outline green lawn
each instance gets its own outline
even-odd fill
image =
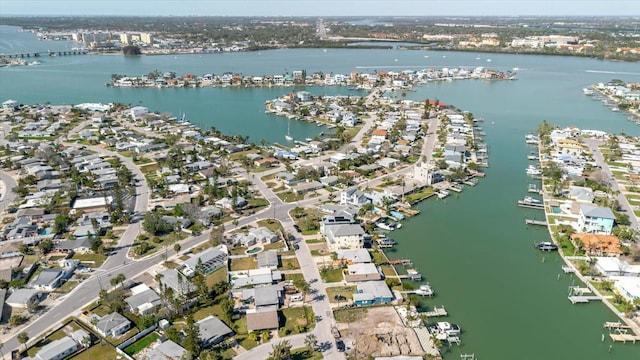
[[[311,229],[313,230],[308,230],[302,231],[302,235],[306,236],[309,235],[314,235],[318,234],[319,230],[320,229]]]
[[[335,287],[330,287],[326,289],[328,298],[331,303],[337,303],[341,302],[344,303],[348,300],[353,300],[353,295],[356,291],[356,286],[337,286]],[[336,300],[334,296],[340,295],[346,297],[347,300]]]
[[[264,250],[273,250],[280,249],[285,247],[284,243],[281,241],[277,241],[277,242],[269,244],[261,245],[259,246],[262,246]]]
[[[233,271],[245,270],[256,269],[257,267],[257,262],[254,257],[250,257],[231,259],[230,266],[230,270]]]
[[[405,197],[406,201],[410,203],[410,204],[414,204],[423,200],[435,194],[435,190],[431,187],[427,187],[417,192],[413,193],[410,194]]]
[[[280,222],[276,220],[270,219],[269,219],[258,220],[257,225],[260,227],[265,227],[269,229],[273,233],[277,234],[282,231],[283,231],[283,228]]]
[[[349,309],[339,309],[334,311],[334,317],[337,322],[348,323],[356,322],[360,319],[364,318],[367,314],[367,308],[351,308]]]
[[[210,315],[214,315],[220,319],[222,319],[223,312],[222,311],[220,304],[216,304],[206,307],[202,308],[195,312],[193,315],[194,320],[197,321],[201,320],[205,318]]]
[[[304,241],[309,244],[322,243],[326,241],[322,239],[321,239],[308,239]]]
[[[375,251],[370,253],[372,258],[373,263],[377,265],[383,264],[388,262],[388,261],[385,255],[382,251]]]
[[[238,247],[232,247],[230,251],[231,255],[244,255],[248,249],[249,248],[245,247],[240,246]]]
[[[259,345],[260,344],[256,341],[251,340],[248,336],[248,334],[243,334],[241,335],[236,335],[235,337],[238,343],[244,348],[248,350],[249,350]]]
[[[308,347],[302,347],[300,348],[292,349],[291,352],[291,360],[322,360],[323,358],[322,353],[311,349]]]
[[[110,360],[117,359],[119,355],[114,348],[109,345],[99,343],[86,350],[76,356],[75,356],[70,359],[77,360]]]
[[[385,265],[381,266],[381,268],[382,271],[385,276],[395,276],[397,275],[396,271],[394,267],[390,265]]]
[[[154,332],[152,332],[146,336],[124,349],[125,353],[129,355],[133,355],[137,353],[145,348],[157,340],[159,337],[158,333]]]
[[[207,275],[206,279],[206,283],[207,287],[211,288],[211,287],[220,282],[223,281],[227,282],[228,280],[228,272],[226,267],[224,267],[219,269],[208,275]]]
[[[344,280],[343,271],[343,269],[339,268],[337,269],[332,269],[320,270],[320,273],[323,281],[329,283],[336,282],[340,282]]]
[[[284,202],[292,202],[299,201],[304,199],[304,195],[299,195],[294,193],[290,191],[286,191],[288,192],[283,192],[275,194]]]
[[[281,262],[281,266],[277,268],[279,269],[277,270],[295,270],[300,269],[300,265],[297,258],[293,258],[281,259],[280,264]]]
[[[280,337],[294,334],[303,333],[311,329],[315,326],[315,316],[311,307],[309,306],[303,306],[305,307],[285,308],[279,311],[279,317],[280,323],[279,333]]]
[[[82,265],[96,268],[102,265],[106,259],[106,255],[102,254],[84,254],[74,253],[72,259],[80,261]]]
[[[71,280],[67,280],[63,285],[59,287],[54,290],[55,293],[64,293],[62,294],[68,293],[76,287],[79,283],[78,281]]]
[[[291,273],[289,274],[284,274],[284,279],[286,280],[290,280],[295,282],[297,280],[304,280],[304,278],[303,274],[299,273]]]

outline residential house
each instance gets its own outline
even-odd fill
[[[204,276],[208,275],[221,268],[227,266],[228,254],[228,250],[226,245],[219,245],[219,246],[211,248],[196,254],[184,262],[180,268],[181,272],[190,277],[194,275],[196,271],[200,271]]]
[[[291,187],[291,189],[294,193],[299,195],[302,194],[320,189],[323,187],[323,184],[317,181],[313,180],[310,181],[304,182],[302,182],[297,184]]]
[[[390,169],[394,168],[400,164],[400,160],[388,157],[387,157],[380,159],[376,162],[380,165],[385,168]]]
[[[381,274],[375,264],[369,263],[358,263],[358,264],[347,265],[347,270],[344,276],[345,281],[350,282],[355,282],[376,280],[380,280],[383,278]]]
[[[274,270],[276,270],[279,264],[277,252],[274,250],[267,250],[269,251],[264,251],[258,254],[257,256],[258,268],[268,268]]]
[[[640,265],[632,265],[623,260],[621,260],[617,257],[595,257],[596,261],[595,268],[605,276],[629,276],[640,277]]]
[[[279,328],[279,321],[278,317],[277,306],[271,306],[269,307],[264,307],[257,309],[248,309],[246,313],[247,329],[248,332],[267,330],[275,330]]]
[[[320,225],[320,232],[323,236],[327,236],[329,227],[342,225],[349,224],[355,224],[356,222],[353,217],[346,214],[338,216],[336,215],[326,215],[321,218]]]
[[[39,302],[43,294],[39,291],[34,289],[28,289],[24,288],[14,290],[12,294],[6,299],[5,304],[10,306],[13,308],[27,308],[30,306]]]
[[[237,233],[232,235],[232,240],[234,244],[241,244],[242,246],[249,247],[258,244],[268,244],[273,243],[278,241],[278,236],[271,231],[265,227],[260,227],[258,228],[251,228],[247,234]]]
[[[114,312],[99,319],[97,323],[93,326],[98,333],[104,337],[110,336],[115,337],[119,336],[127,332],[131,327],[131,323],[126,317],[116,312]]]
[[[577,223],[578,231],[605,235],[611,234],[615,219],[615,216],[610,208],[591,205],[589,204],[580,204],[579,218]]]
[[[365,204],[370,203],[370,199],[360,190],[355,188],[340,192],[340,205],[350,205],[361,206]]]
[[[141,284],[131,288],[132,295],[126,298],[125,301],[129,306],[129,311],[136,314],[143,315],[154,313],[162,303],[160,296],[145,284]]]
[[[588,187],[574,186],[569,186],[568,195],[566,196],[570,199],[577,201],[581,203],[592,203],[594,200],[594,193],[592,189]]]
[[[88,237],[81,237],[83,238],[78,238],[74,240],[61,240],[54,244],[54,250],[61,252],[66,253],[75,252],[73,253],[87,254],[92,252],[91,245],[90,241]]]
[[[610,279],[614,281],[614,287],[617,293],[624,297],[628,301],[634,303],[640,298],[640,277],[635,277],[625,276],[619,277],[615,276],[610,278]]]
[[[393,295],[389,288],[384,281],[380,280],[378,281],[365,281],[357,284],[357,292],[353,294],[353,298],[355,306],[361,306],[390,303],[393,299]]]
[[[80,349],[81,345],[72,338],[68,336],[63,336],[65,337],[55,340],[54,340],[45,345],[39,350],[37,352],[33,358],[33,360],[61,360],[66,358]]]
[[[359,224],[346,224],[342,225],[329,227],[327,231],[326,238],[329,248],[333,250],[342,249],[349,249],[362,248],[364,245],[364,231]]]
[[[204,349],[215,345],[223,341],[227,337],[232,336],[234,332],[223,322],[213,315],[209,315],[209,316],[201,320],[196,323],[199,329],[199,337]]]
[[[179,360],[184,359],[188,352],[181,346],[170,340],[167,340],[154,347],[148,355],[147,360]]]
[[[364,249],[350,249],[346,250],[337,250],[336,252],[337,256],[336,259],[345,263],[349,265],[353,264],[364,263],[370,263],[372,259],[370,254],[368,250]]]
[[[371,139],[377,141],[375,142],[381,143],[385,141],[387,137],[388,131],[383,129],[376,129],[372,132],[371,137]]]
[[[73,206],[73,210],[77,211],[81,211],[86,214],[92,212],[104,212],[109,210],[109,207],[112,201],[112,196],[101,197],[97,197],[81,199],[76,199]]]
[[[282,275],[279,271],[275,271],[271,269],[267,268],[263,268],[259,269],[252,269],[247,271],[241,272],[236,272],[232,277],[232,284],[234,288],[240,288],[250,286],[266,285],[276,283],[282,280]]]
[[[52,291],[61,285],[64,281],[74,270],[69,271],[64,269],[58,268],[44,269],[30,285],[34,289],[45,291]]]

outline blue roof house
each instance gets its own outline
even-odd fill
[[[377,281],[365,281],[357,284],[357,293],[353,294],[353,298],[355,306],[363,306],[379,304],[385,304],[390,303],[393,299],[393,295],[386,283],[382,280]]]
[[[578,221],[578,230],[583,232],[604,235],[610,235],[615,221],[615,216],[610,208],[597,206],[589,204],[580,204],[580,209]]]

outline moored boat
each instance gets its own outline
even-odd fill
[[[555,244],[551,242],[541,242],[535,244],[535,247],[543,251],[556,251],[558,250],[558,246]]]

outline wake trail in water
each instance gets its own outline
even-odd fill
[[[640,75],[640,73],[630,72],[618,72],[612,71],[594,70],[585,70],[585,72],[592,73],[611,74],[630,75]]]

